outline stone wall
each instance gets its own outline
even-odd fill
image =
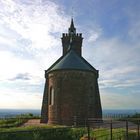
[[[87,118],[88,117],[97,118],[101,118],[102,116],[102,111],[101,107],[100,98],[98,87],[98,83],[97,81],[98,75],[94,73],[89,71],[71,70],[62,70],[60,71],[54,71],[48,74],[48,101],[49,102],[50,95],[49,90],[51,87],[54,88],[54,103],[55,104],[51,105],[48,103],[48,123],[53,124],[59,124],[72,125],[74,116],[77,116],[78,120],[83,120]]]

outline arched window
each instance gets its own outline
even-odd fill
[[[49,99],[49,105],[53,105],[54,103],[54,90],[51,86],[50,88],[50,92],[49,96],[50,94]]]

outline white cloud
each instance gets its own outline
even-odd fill
[[[59,54],[61,49],[60,38],[61,34],[65,29],[64,27],[69,27],[69,20],[68,16],[64,13],[62,7],[51,1],[30,1],[30,2],[10,0],[1,0],[0,3],[0,49],[0,67],[1,65],[0,74],[0,92],[1,90],[0,99],[0,108],[40,108],[42,99],[43,92],[42,85],[45,79],[44,76],[44,70],[45,70],[56,61],[61,54]],[[26,78],[15,79],[20,75],[26,75]]]
[[[91,43],[91,42],[95,42],[99,37],[101,33],[102,32],[99,32],[91,31],[89,34],[88,40],[87,41]]]
[[[41,74],[38,64],[33,60],[29,60],[18,58],[12,53],[5,51],[1,51],[0,54],[0,63],[1,67],[0,72],[0,80],[4,80],[12,78],[18,74],[19,73],[30,73],[32,75],[37,75],[37,76],[41,75]]]
[[[50,1],[47,1],[43,6],[43,3],[38,4],[34,3],[30,4],[25,4],[13,1],[14,0],[9,0],[4,1],[1,1],[1,8],[2,8],[0,12],[1,16],[1,23],[5,24],[7,27],[15,31],[24,38],[26,39],[30,39],[32,43],[32,45],[31,47],[39,49],[39,48],[44,49],[50,48],[51,47],[55,45],[56,47],[59,43],[58,42],[58,37],[56,38],[50,33],[62,33],[63,30],[64,32],[64,25],[69,25],[69,22],[65,15],[64,16],[60,10],[59,12],[60,9],[56,4]]]
[[[112,88],[113,90],[113,87],[115,91],[116,88],[127,88],[128,87],[133,89],[135,86],[139,86],[140,84],[140,79],[139,78],[137,79],[128,79],[130,80],[126,79],[120,79],[122,78],[118,79],[120,78],[116,79],[118,78],[115,79],[115,77],[113,81],[113,77],[111,81],[111,79],[105,80],[101,80],[99,81],[100,89],[108,88]]]
[[[6,37],[0,36],[0,44],[4,44],[9,45],[16,43],[16,40],[14,39],[9,39],[11,40],[4,38]]]
[[[102,105],[103,109],[112,109],[116,108],[117,109],[139,109],[139,102],[140,94],[138,93],[124,93],[112,92],[109,91],[104,89],[105,90],[101,90],[101,97]]]
[[[2,91],[1,89],[0,100],[0,108],[9,109],[9,108],[16,109],[41,109],[42,99],[42,95],[38,93],[28,92],[22,92],[11,89],[3,89]],[[13,93],[15,94],[12,94]]]
[[[103,40],[103,38],[96,42],[94,46],[91,46],[91,45],[84,48],[85,56],[90,63],[97,69],[99,69],[99,79],[102,86],[100,87],[115,87],[119,86],[120,87],[122,83],[122,87],[125,86],[131,86],[132,88],[132,84],[128,83],[129,80],[133,81],[135,80],[139,80],[139,71],[140,69],[138,63],[140,63],[139,54],[140,51],[139,44],[133,44],[133,45],[122,41],[121,39],[116,37],[117,38],[108,38],[110,39],[104,38]],[[133,84],[134,87],[135,83],[137,85],[139,84],[140,86],[140,83],[135,81]]]
[[[126,76],[133,74],[131,73],[135,73],[139,71],[139,67],[135,66],[132,66],[124,64],[124,66],[122,65],[115,65],[117,66],[113,68],[114,64],[113,67],[110,63],[110,68],[111,66],[110,70],[108,67],[103,70],[102,73],[101,78],[104,79],[114,79],[115,78],[116,79],[117,77],[118,80],[122,78],[120,77],[128,77]]]
[[[44,76],[44,70],[48,68],[60,55],[59,53],[61,49],[60,39],[59,38],[61,34],[63,30],[65,30],[64,26],[69,24],[67,16],[65,16],[63,10],[57,5],[53,2],[47,1],[44,3],[40,1],[25,3],[20,2],[22,1],[7,0],[3,0],[0,2],[1,8],[0,13],[1,17],[0,22],[0,29],[2,29],[0,32],[0,43],[2,47],[0,58],[0,62],[2,69],[0,69],[1,79],[11,78],[15,76],[20,73],[30,73],[31,75]],[[29,57],[33,55],[33,59],[26,58],[27,53]],[[60,33],[59,37],[54,37],[58,34],[56,33]],[[30,44],[26,43],[30,41]],[[13,52],[13,50],[17,50]],[[54,49],[54,51],[51,50]],[[2,45],[7,45],[5,46]]]

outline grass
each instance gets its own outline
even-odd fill
[[[49,126],[45,125],[47,126],[35,127],[36,126],[21,127],[17,128],[17,127],[14,128],[4,129],[1,131],[0,140],[63,140],[61,139],[68,140],[80,140],[81,137],[85,135],[87,135],[87,129],[85,128],[73,128],[62,126]],[[90,131],[90,135],[92,138],[96,138],[98,140],[109,140],[110,138],[110,130],[106,128],[98,128],[100,129],[95,129]],[[119,140],[121,137],[121,140],[125,140],[125,130],[123,129],[113,129],[113,140]],[[130,140],[134,138],[136,136],[136,132],[131,132],[130,130],[129,134],[129,138]]]
[[[91,132],[91,136],[92,138],[96,138],[98,140],[107,140],[111,139],[110,130],[110,129],[105,128],[101,128],[99,129],[95,129]],[[118,139],[125,140],[126,138],[126,134],[125,129],[119,128],[115,129],[113,129],[112,132],[112,139],[115,140],[120,140]],[[130,139],[136,137],[136,133],[134,132],[129,131],[128,136],[129,134],[129,139],[132,140]]]
[[[0,128],[6,128],[17,127],[23,124],[29,120],[29,119],[38,118],[40,117],[38,116],[34,116],[33,114],[29,113],[28,114],[24,114],[18,115],[13,118],[8,118],[0,119]]]
[[[51,129],[62,128],[67,128],[65,126],[61,126],[57,125],[58,126],[48,125],[47,124],[43,126],[32,126],[18,127],[2,128],[0,128],[0,133],[3,132],[15,132],[26,131],[30,131],[43,130]]]
[[[18,131],[12,128],[11,127],[10,131],[5,131],[1,132],[0,139],[1,140],[63,140],[61,139],[68,140],[79,140],[83,133],[84,132],[80,129],[76,129],[78,130],[74,129],[61,127],[50,128],[46,126],[44,127],[30,127],[22,128],[21,130],[21,127]]]
[[[19,115],[14,118],[10,119],[6,119],[0,120],[0,140],[63,140],[61,139],[68,140],[83,140],[82,138],[83,136],[87,136],[87,128],[75,128],[58,125],[51,125],[35,126],[17,127],[18,126],[19,126],[29,119],[38,118],[40,118],[38,116],[34,116],[31,114],[21,114],[23,115]],[[108,128],[100,128],[96,129],[91,129],[90,134],[90,135],[92,138],[96,138],[96,140],[109,140],[111,136],[110,135],[110,129]],[[112,129],[112,134],[113,140],[125,140],[126,138],[126,130],[122,128],[115,128],[117,129]],[[129,131],[129,140],[133,140],[136,136],[136,132],[134,131]]]

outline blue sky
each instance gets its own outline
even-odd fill
[[[54,63],[62,54],[61,36],[63,32],[67,32],[69,25],[70,27],[71,14],[74,18],[74,22],[78,32],[83,33],[84,40],[83,41],[83,57],[87,59],[95,68],[99,70],[100,77],[99,78],[99,85],[102,104],[103,109],[140,109],[140,54],[140,9],[140,0],[70,0],[72,1],[62,0],[0,0],[0,108],[27,109],[40,109],[41,107],[45,79],[44,76],[44,70]]]

